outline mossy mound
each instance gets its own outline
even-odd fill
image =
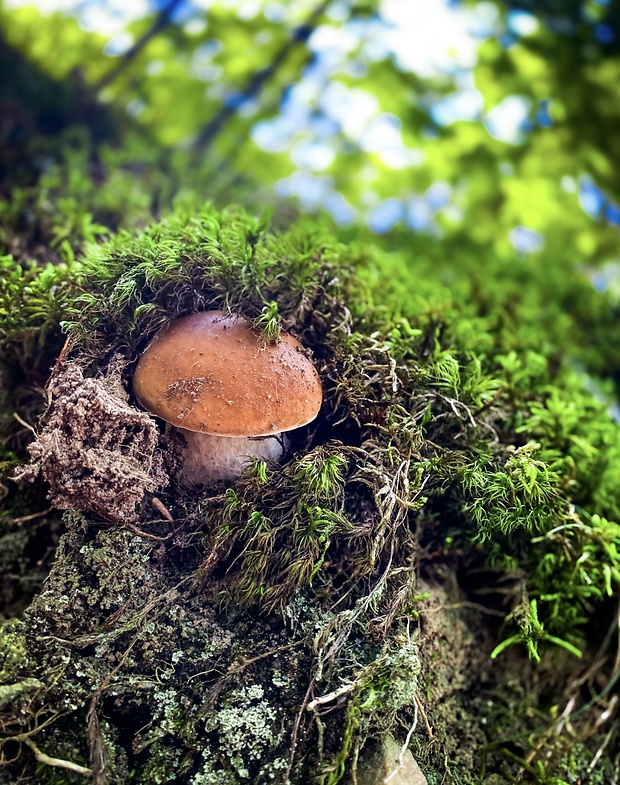
[[[136,235],[122,232],[67,265],[16,272],[5,291],[26,305],[17,322],[10,310],[0,323],[9,373],[32,335],[68,336],[47,388],[50,399],[33,449],[58,504],[70,510],[55,567],[18,628],[20,657],[7,655],[7,681],[22,688],[4,706],[5,750],[32,780],[32,752],[38,749],[91,770],[96,782],[260,783],[274,781],[335,783],[353,768],[366,739],[390,732],[403,739],[423,714],[432,721],[413,736],[428,769],[465,783],[481,755],[446,742],[455,722],[438,719],[439,746],[424,750],[424,734],[432,734],[433,699],[416,691],[418,679],[432,685],[433,665],[420,651],[429,607],[423,575],[446,584],[457,573],[470,602],[507,623],[478,627],[477,639],[463,636],[468,655],[482,647],[486,673],[493,657],[513,658],[515,680],[533,678],[522,657],[554,656],[565,674],[582,648],[588,665],[605,639],[620,575],[617,485],[620,451],[618,428],[560,345],[538,353],[531,345],[532,324],[430,305],[400,316],[370,304],[364,286],[377,269],[389,270],[390,258],[337,243],[323,227],[307,222],[279,234],[237,208],[220,212],[208,206],[196,213],[182,208]],[[176,316],[213,308],[244,314],[269,341],[286,329],[310,351],[326,395],[318,420],[292,434],[290,452],[279,466],[256,461],[230,486],[195,492],[178,487],[175,436],[151,426],[128,427],[132,407],[140,418],[130,379],[140,352],[156,332]],[[58,457],[41,445],[47,422],[67,435],[77,431],[78,406],[67,405],[67,371],[126,414],[110,423],[104,444],[88,445],[80,422],[81,449],[106,449],[111,462],[144,451],[146,427],[154,436],[154,458],[144,461],[145,481],[137,497],[127,497],[127,478],[120,470],[103,480],[76,455],[57,472]],[[510,726],[516,735],[536,729],[566,682],[554,684],[551,698],[540,683],[531,696],[503,682],[496,667],[487,681],[507,701],[518,692],[529,708]],[[489,723],[479,699],[473,712],[463,707],[470,739],[493,741],[504,722]],[[586,744],[596,708],[584,694],[581,709]],[[503,762],[492,752],[485,758],[486,774],[503,774]],[[526,742],[512,754],[514,772],[526,760]],[[37,776],[53,780],[55,769],[41,762]],[[467,700],[478,674],[471,672],[461,694]],[[443,749],[453,749],[455,758],[446,769]],[[88,409],[94,418],[113,406]]]

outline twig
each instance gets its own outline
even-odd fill
[[[36,436],[36,431],[34,427],[23,419],[17,412],[13,412],[13,416],[21,425],[29,430]]]
[[[28,731],[19,734],[9,735],[0,738],[0,751],[6,742],[25,742],[27,743],[31,736],[37,733],[44,728],[56,721],[59,717],[64,716],[68,712],[58,713],[53,714],[40,724]],[[36,721],[41,712],[41,711],[34,716]],[[6,726],[3,722],[2,731],[4,732]]]
[[[133,60],[146,45],[149,41],[165,28],[169,24],[171,16],[176,8],[184,0],[170,0],[167,4],[159,13],[151,26],[146,32],[123,56],[120,62],[97,82],[94,87],[94,91],[97,92],[108,86]]]
[[[54,509],[51,507],[39,512],[24,516],[14,518],[10,517],[3,518],[3,521],[12,524],[17,524],[27,522],[34,519],[47,515]]]
[[[556,736],[560,736],[562,733],[566,724],[566,723],[574,709],[576,701],[576,697],[571,697],[568,701],[561,715],[558,717],[554,731]]]
[[[360,684],[355,682],[353,683],[344,685],[326,695],[320,696],[309,703],[306,707],[307,711],[312,711],[318,706],[332,701],[339,697],[352,691]]]
[[[416,707],[420,714],[424,723],[425,728],[430,742],[433,742],[435,740],[435,736],[431,727],[420,698],[416,695],[414,695],[414,699]]]
[[[91,766],[91,770],[95,785],[105,785],[107,757],[107,753],[101,732],[99,720],[96,709],[99,697],[97,693],[93,698],[87,716],[87,737],[89,749],[89,755]]]
[[[312,677],[296,718],[295,721],[291,738],[291,747],[287,767],[283,781],[285,782],[289,782],[295,754],[300,723],[311,692],[314,687],[315,681],[314,677]]]
[[[227,679],[242,672],[246,668],[250,665],[260,660],[265,658],[293,648],[301,644],[303,641],[296,641],[289,644],[283,645],[274,649],[269,650],[249,659],[242,659],[238,662],[233,662],[228,669],[225,678]],[[209,673],[212,671],[204,671],[192,675],[188,679],[188,683],[198,677]]]
[[[27,738],[23,742],[32,749],[36,759],[40,763],[54,767],[63,768],[88,777],[92,777],[93,773],[92,769],[80,765],[66,760],[49,756],[41,751],[35,743],[31,739]]]
[[[401,748],[398,759],[398,764],[389,775],[384,778],[383,783],[387,783],[397,775],[400,770],[404,768],[404,756],[408,748],[412,736],[416,728],[418,720],[418,705],[416,702],[415,706],[413,723],[408,732],[404,743]]]
[[[173,534],[171,533],[165,536],[159,536],[147,533],[130,523],[126,522],[124,526],[135,534],[143,538],[152,540],[158,542],[164,542],[168,540]]]
[[[613,736],[617,730],[616,726],[612,725],[598,749],[587,769],[587,774],[591,773],[595,770],[602,755],[605,749],[608,745]],[[597,727],[603,723],[601,722],[597,722]],[[610,711],[606,719],[610,717]],[[617,698],[617,695],[612,697]]]
[[[272,63],[268,66],[255,72],[250,78],[238,98],[234,101],[225,102],[219,112],[204,126],[195,139],[193,147],[196,152],[204,153],[208,148],[226,121],[236,113],[240,107],[257,96],[266,82],[273,76],[296,46],[306,42],[314,30],[318,20],[330,4],[332,0],[324,0],[315,9],[305,23],[294,29],[291,36],[274,56]]]

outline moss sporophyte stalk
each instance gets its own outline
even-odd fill
[[[208,207],[177,209],[141,231],[116,233],[63,264],[18,267],[6,256],[0,291],[3,392],[2,457],[13,506],[6,523],[37,513],[57,554],[48,578],[19,621],[5,623],[0,638],[2,756],[10,776],[23,769],[27,782],[79,781],[78,765],[97,783],[335,783],[349,777],[372,745],[389,736],[408,741],[431,784],[450,766],[454,782],[509,782],[502,773],[520,767],[533,782],[569,782],[579,757],[604,724],[598,705],[581,698],[578,686],[597,662],[606,662],[620,575],[618,478],[620,470],[620,436],[603,400],[594,395],[577,344],[534,340],[536,312],[523,303],[505,314],[523,270],[510,271],[490,313],[484,291],[463,300],[422,280],[416,298],[391,310],[367,296],[394,288],[393,256],[365,244],[341,244],[323,226],[304,221],[282,232],[234,207],[223,211]],[[186,438],[165,425],[136,380],[142,358],[175,325],[212,311],[248,331],[258,347],[291,346],[319,379],[324,399],[315,420],[305,416],[290,426],[281,458],[259,452],[241,466],[238,477],[205,484],[182,483]],[[40,394],[22,392],[36,378]],[[570,719],[573,747],[562,730]]]

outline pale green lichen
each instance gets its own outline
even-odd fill
[[[274,670],[272,676],[272,683],[276,688],[285,687],[289,684],[291,680],[289,675],[281,673],[279,670]]]
[[[223,707],[218,709],[205,723],[206,731],[218,733],[219,750],[232,765],[241,779],[248,779],[250,775],[250,763],[264,759],[270,750],[277,748],[282,738],[282,728],[278,720],[278,713],[275,705],[264,698],[264,688],[259,684],[254,684],[247,687],[238,688],[229,692],[223,702]]]

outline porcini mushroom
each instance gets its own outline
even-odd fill
[[[137,399],[148,411],[181,429],[186,441],[182,479],[187,484],[208,484],[237,477],[248,458],[254,456],[277,461],[283,453],[282,433],[302,426],[314,420],[321,406],[322,390],[318,373],[296,339],[283,332],[275,343],[265,343],[245,318],[218,311],[207,311],[179,318],[155,336],[140,358],[134,375],[133,384]]]

